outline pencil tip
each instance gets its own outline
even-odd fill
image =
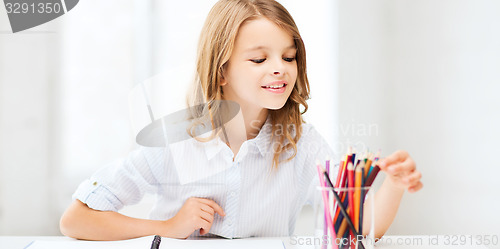
[[[353,162],[348,162],[347,167],[349,171],[349,169],[353,170],[354,168],[353,164],[351,163]]]

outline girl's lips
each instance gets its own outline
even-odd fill
[[[262,86],[263,89],[273,93],[278,93],[276,94],[284,93],[286,89],[287,84],[285,82],[282,87],[277,88],[273,88],[264,86]]]

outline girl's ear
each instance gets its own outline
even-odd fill
[[[222,67],[221,74],[220,86],[223,86],[227,84],[227,82],[225,78],[225,63]]]
[[[227,84],[227,82],[225,78],[224,77],[223,75],[220,81],[220,86],[223,86]]]

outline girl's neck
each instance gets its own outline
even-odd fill
[[[238,114],[231,120],[224,125],[225,131],[226,132],[225,137],[221,137],[230,147],[234,154],[236,156],[241,146],[246,140],[255,138],[258,134],[263,125],[266,121],[268,114],[268,110],[264,108],[249,108],[244,106],[240,106],[240,110]]]
[[[268,114],[268,110],[264,108],[255,109],[247,108],[246,108],[242,106],[241,109],[243,117],[245,130],[247,139],[250,139],[255,138],[266,121]]]

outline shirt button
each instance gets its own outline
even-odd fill
[[[233,197],[237,194],[233,191],[231,191],[230,194],[231,197]]]
[[[233,222],[232,224],[232,220],[229,219],[227,222],[228,227],[229,226],[232,226]]]

